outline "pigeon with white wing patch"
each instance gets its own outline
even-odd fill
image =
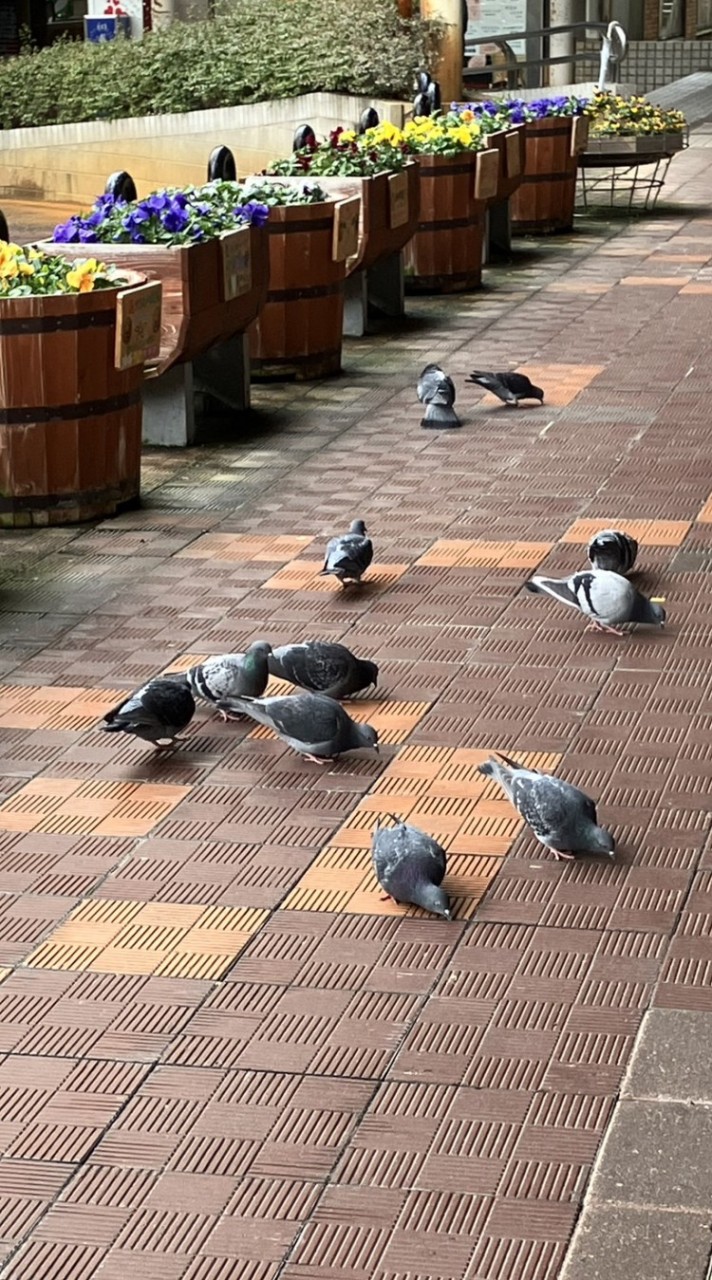
[[[589,561],[594,569],[611,571],[626,576],[633,568],[638,552],[638,542],[629,535],[617,530],[602,530],[595,535],[589,544],[587,553]]]
[[[523,584],[527,591],[534,593],[548,595],[562,603],[578,610],[589,619],[589,628],[623,636],[622,625],[636,623],[662,627],[666,619],[666,614],[659,601],[646,598],[624,577],[608,570],[593,569],[576,573],[565,579],[555,579],[537,575]]]
[[[272,647],[266,642],[259,641],[250,645],[245,653],[226,654],[210,657],[188,670],[186,677],[193,696],[216,706],[223,700],[245,695],[257,698],[264,693],[269,677],[268,657]],[[224,709],[218,708],[220,716],[226,721],[230,717]]]
[[[453,408],[456,397],[454,381],[436,364],[428,364],[422,371],[417,386],[418,400],[427,406],[425,414],[421,421],[421,426],[434,429],[461,427],[461,422]]]
[[[557,860],[561,858],[571,860],[578,855],[598,855],[613,858],[615,853],[615,842],[610,833],[598,825],[596,806],[593,800],[578,788],[563,780],[520,765],[501,753],[497,753],[504,763],[492,758],[478,767],[479,772],[497,782],[532,831],[538,841],[551,850]]]

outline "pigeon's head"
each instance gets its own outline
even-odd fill
[[[372,748],[379,752],[379,738],[378,731],[371,725],[354,722],[356,746],[366,748]]]
[[[640,623],[663,627],[666,620],[666,612],[664,608],[662,599],[648,600],[645,596],[638,595],[635,601],[631,620]]]
[[[450,902],[447,894],[441,885],[428,882],[415,885],[412,895],[413,901],[423,909],[433,914],[443,917],[448,920],[453,920]]]
[[[272,654],[272,647],[270,643],[263,641],[256,641],[249,646],[246,653],[254,657],[267,659]]]
[[[349,531],[354,534],[363,535],[367,535],[367,530],[365,522],[361,519],[356,519],[351,522]]]
[[[362,687],[363,688],[377,687],[379,670],[377,664],[368,660],[359,660],[358,672]]]
[[[614,838],[610,832],[603,828],[598,826],[592,826],[588,843],[588,851],[594,854],[605,856],[613,859],[615,855],[615,842]]]

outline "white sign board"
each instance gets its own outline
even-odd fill
[[[466,34],[468,38],[481,37],[527,30],[527,0],[467,0],[468,15],[469,19]],[[513,53],[525,55],[525,40],[510,42]],[[487,49],[485,45],[478,47],[477,54],[492,53],[493,49]]]

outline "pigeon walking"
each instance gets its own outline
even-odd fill
[[[320,693],[337,700],[348,698],[370,687],[377,685],[378,668],[375,663],[357,658],[346,646],[336,643],[317,641],[310,641],[273,648],[268,658],[269,671],[274,676],[307,690]]]
[[[373,557],[373,547],[363,520],[358,519],[351,522],[349,533],[332,538],[327,545],[324,563],[320,575],[335,575],[344,587],[347,582],[359,583],[362,576],[371,564]]]
[[[227,711],[243,713],[274,731],[281,740],[307,759],[323,765],[346,751],[372,747],[378,751],[378,733],[372,726],[355,722],[337,701],[324,695],[309,692],[291,696],[278,696],[255,699],[244,697],[219,703]]]
[[[418,905],[425,910],[452,920],[449,897],[442,887],[447,865],[446,853],[434,839],[419,829],[389,815],[397,825],[392,828],[377,826],[372,838],[372,854],[375,873],[380,886],[385,890],[385,897],[391,897],[395,902]]]
[[[417,386],[418,400],[427,406],[426,412],[421,421],[421,426],[435,429],[460,427],[461,423],[453,407],[456,396],[454,381],[436,364],[428,364],[422,371]]]
[[[608,570],[594,569],[576,573],[565,579],[558,579],[536,576],[523,584],[529,592],[549,595],[567,605],[576,608],[590,620],[587,629],[606,631],[619,636],[624,634],[621,625],[634,622],[663,627],[666,617],[661,600],[649,600],[635,589],[628,579]]]
[[[594,569],[610,571],[626,576],[633,568],[638,552],[638,542],[628,534],[615,530],[602,530],[595,535],[588,547],[588,558]]]
[[[614,858],[615,844],[612,835],[598,824],[595,802],[578,788],[554,776],[521,766],[501,753],[497,753],[504,764],[493,758],[477,767],[480,773],[495,780],[532,831],[537,840],[553,852],[556,859],[572,860],[577,855],[599,855]]]
[[[190,722],[195,712],[195,700],[185,677],[178,679],[174,677],[156,677],[108,712],[99,728],[106,732],[123,732],[153,743],[157,749],[175,744],[178,735]]]
[[[268,643],[259,641],[250,645],[245,653],[225,654],[211,657],[189,669],[186,675],[189,687],[195,698],[217,705],[222,700],[245,695],[259,698],[264,692],[269,678],[268,657],[272,649]],[[231,717],[223,708],[218,708],[220,716],[226,721]]]
[[[524,374],[512,372],[503,372],[495,373],[474,371],[466,381],[481,386],[496,396],[506,404],[518,406],[520,400],[538,400],[542,405],[544,401],[544,394],[543,390],[533,385],[530,379]]]

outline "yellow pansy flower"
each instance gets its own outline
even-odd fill
[[[94,286],[94,280],[98,267],[96,259],[90,259],[83,262],[78,262],[74,268],[68,272],[66,277],[67,283],[71,288],[81,293],[92,291]]]

